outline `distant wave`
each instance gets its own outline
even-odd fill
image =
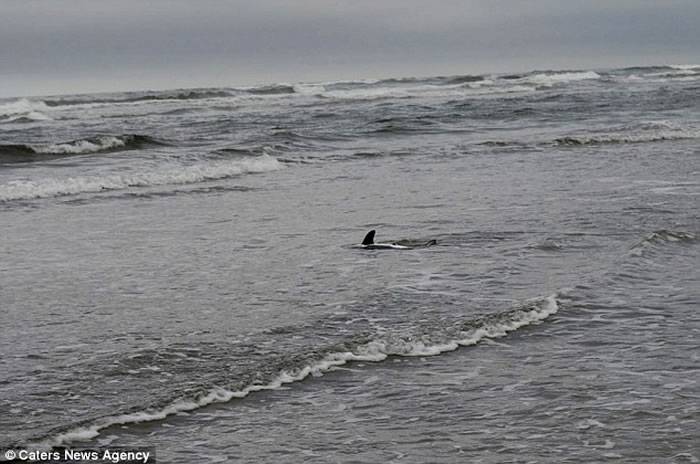
[[[607,72],[587,70],[561,71],[541,71],[518,74],[493,74],[422,77],[406,77],[291,84],[283,83],[246,87],[188,89],[84,95],[53,97],[47,97],[40,101],[21,100],[0,106],[0,122],[10,115],[14,118],[20,113],[29,119],[49,118],[45,111],[51,108],[75,105],[135,103],[153,101],[181,101],[202,99],[289,96],[293,95],[340,99],[375,99],[389,97],[411,97],[425,93],[448,92],[455,94],[470,92],[522,92],[565,85],[588,80],[603,80],[614,76],[629,78],[631,73],[652,77],[654,72],[673,75],[694,74],[700,71],[695,65],[663,66],[631,68]],[[9,105],[14,105],[9,113],[2,110]]]
[[[241,398],[258,391],[278,389],[285,384],[301,381],[308,377],[351,362],[381,362],[392,356],[433,356],[456,350],[460,347],[476,345],[482,340],[502,337],[522,327],[539,322],[556,313],[559,309],[555,294],[545,298],[537,299],[519,308],[474,320],[466,321],[452,333],[433,337],[429,334],[405,337],[385,335],[356,344],[344,344],[309,355],[300,356],[297,362],[291,360],[293,365],[284,368],[271,378],[233,389],[217,387],[191,398],[181,398],[165,406],[134,411],[101,418],[46,437],[29,446],[43,448],[65,445],[78,440],[89,440],[99,435],[101,430],[111,426],[161,420],[176,413],[195,410],[214,403],[222,403]]]
[[[296,93],[295,87],[291,85],[283,84],[276,85],[270,85],[250,88],[244,90],[248,93],[255,95],[279,95],[292,94]]]
[[[411,83],[424,82],[431,78],[408,77],[398,77],[396,78],[391,78],[381,79],[376,83],[380,85],[385,84],[402,84]]]
[[[153,186],[189,184],[206,181],[223,179],[248,173],[257,173],[282,169],[283,165],[276,159],[268,155],[264,155],[254,158],[229,161],[200,162],[192,165],[168,165],[147,171],[137,171],[121,174],[112,174],[101,176],[88,176],[57,178],[46,178],[35,180],[16,180],[0,185],[0,201],[12,201],[37,199],[124,189],[136,187],[149,187]]]
[[[290,96],[356,100],[390,98],[409,98],[425,94],[438,95],[442,92],[454,96],[473,94],[545,90],[587,81],[611,82],[616,80],[673,79],[685,78],[694,79],[700,75],[700,65],[682,64],[663,66],[634,67],[604,71],[600,70],[542,71],[513,74],[492,74],[421,77],[405,77],[289,84],[283,83],[244,87],[185,89],[50,97],[46,97],[41,101],[22,99],[8,103],[0,104],[0,122],[28,122],[50,119],[50,108],[83,105],[123,104],[154,101],[182,101],[203,99],[238,98],[244,100],[256,97],[283,97]]]
[[[655,81],[676,80],[695,80],[700,78],[700,65],[685,64],[679,65],[658,66],[642,67],[631,67],[610,71],[611,77],[628,81],[641,81],[646,80]]]
[[[576,81],[600,79],[601,75],[593,71],[577,71],[573,72],[556,72],[538,73],[526,76],[521,79],[525,82],[541,86],[549,87],[560,84],[564,84]]]
[[[156,139],[143,135],[129,134],[121,135],[107,135],[91,137],[65,142],[50,144],[0,144],[0,163],[30,162],[58,156],[98,153],[119,151],[136,149],[164,144]]]
[[[678,65],[671,65],[670,68],[675,69],[683,71],[687,71],[700,72],[700,64],[682,64]]]
[[[227,97],[235,95],[235,93],[227,90],[208,90],[192,89],[194,90],[172,91],[162,91],[150,93],[128,93],[121,96],[106,97],[95,95],[88,95],[72,97],[66,97],[55,99],[46,99],[42,102],[49,107],[55,107],[76,105],[97,104],[122,103],[132,103],[146,101],[173,100],[187,100],[217,98]]]
[[[229,147],[227,148],[222,148],[215,151],[214,154],[218,154],[228,156],[238,156],[245,157],[258,155],[266,153],[264,147]]]
[[[674,68],[672,66],[664,65],[658,65],[656,66],[634,66],[621,68],[613,70],[615,72],[632,73],[636,73],[653,72],[661,70],[670,70]]]
[[[485,80],[485,77],[480,75],[463,75],[461,76],[456,76],[445,78],[445,83],[448,85],[460,84],[469,83],[480,82]]]
[[[245,95],[279,95],[292,94],[296,92],[294,86],[283,84],[268,85],[246,88],[198,89],[171,91],[137,92],[132,92],[121,94],[112,94],[108,96],[100,95],[84,95],[56,98],[46,98],[40,103],[46,107],[54,107],[97,104],[118,104],[154,101],[170,101],[227,98]]]
[[[661,77],[675,78],[700,75],[700,66],[692,65],[674,65],[668,66],[633,67],[608,71],[581,70],[561,71],[539,71],[517,74],[461,75],[442,77],[427,77],[423,78],[411,77],[385,79],[374,82],[346,83],[340,87],[334,86],[329,83],[325,84],[329,92],[323,95],[330,97],[350,98],[412,95],[427,91],[433,92],[440,87],[450,87],[462,85],[463,90],[478,90],[496,93],[507,92],[523,92],[562,86],[587,81],[596,81],[607,82],[613,78],[632,79],[653,79]],[[359,91],[364,89],[364,93]]]
[[[371,84],[372,85],[387,86],[385,85],[393,86],[409,84],[420,84],[443,85],[455,85],[482,81],[487,78],[483,75],[466,75],[439,76],[427,77],[413,77],[391,78],[374,81],[356,81],[363,85]]]
[[[53,119],[47,113],[50,109],[43,101],[32,101],[24,98],[7,103],[0,104],[0,123],[6,123],[29,122],[49,120]]]

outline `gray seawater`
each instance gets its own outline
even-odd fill
[[[160,462],[530,463],[677,463],[700,462],[700,66],[659,67],[588,71],[544,71],[513,75],[457,76],[13,99],[0,102],[0,446],[154,446]],[[437,239],[436,246],[406,250],[365,250],[354,247],[371,228],[379,241]]]

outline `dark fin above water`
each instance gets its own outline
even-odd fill
[[[362,245],[372,245],[374,242],[375,230],[370,230],[366,235],[362,243]]]

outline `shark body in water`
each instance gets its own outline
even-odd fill
[[[433,246],[437,244],[437,240],[432,239],[427,241],[409,240],[401,240],[383,243],[375,243],[374,239],[376,231],[372,230],[367,233],[362,242],[358,247],[365,249],[394,249],[401,250],[410,249]]]

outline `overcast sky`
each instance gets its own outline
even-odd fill
[[[0,96],[40,95],[102,91],[238,85],[261,83],[519,71],[536,69],[599,68],[657,64],[700,64],[700,0],[137,0],[0,0]]]

